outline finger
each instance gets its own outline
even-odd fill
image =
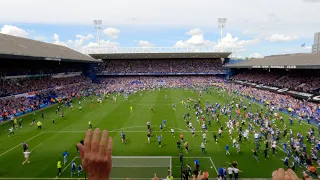
[[[100,136],[100,129],[98,128],[96,128],[94,132],[94,133],[91,145],[91,151],[95,153],[98,152],[98,146],[99,146],[98,144]]]
[[[154,177],[157,177],[156,173],[154,173]]]
[[[197,180],[202,180],[203,179],[203,175],[198,175]]]
[[[291,180],[291,178],[288,173],[285,173],[284,180]]]
[[[112,161],[112,146],[113,142],[111,137],[109,137],[108,140],[108,145],[106,154],[106,158],[110,161]]]
[[[279,168],[278,171],[278,175],[277,180],[284,180],[285,176],[285,172],[283,168]]]
[[[272,180],[277,180],[278,176],[278,171],[277,170],[273,172],[272,176]]]
[[[89,152],[91,149],[91,145],[92,131],[93,130],[89,129],[86,134],[86,135],[84,143],[84,152]]]
[[[299,180],[298,176],[296,174],[292,169],[288,169],[287,172],[287,173],[290,177],[292,180]]]
[[[77,146],[79,150],[81,158],[82,159],[84,159],[84,146],[80,143],[78,143]]]
[[[106,143],[108,135],[108,133],[105,129],[102,134],[101,140],[100,141],[99,152],[99,156],[103,157],[105,156],[106,148]]]

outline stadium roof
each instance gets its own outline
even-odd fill
[[[23,59],[21,58],[30,59],[49,60],[54,61],[67,60],[65,61],[95,62],[99,61],[89,56],[76,51],[64,46],[57,45],[29,39],[3,34],[0,33],[0,58],[10,58],[14,59],[16,58]]]
[[[228,58],[231,54],[231,52],[225,51],[221,51],[216,49],[210,48],[185,48],[163,47],[144,47],[136,48],[109,48],[89,49],[88,54],[94,58],[107,60],[108,59],[171,59],[188,58],[192,59],[193,58]]]
[[[251,59],[234,64],[229,64],[224,66],[224,67],[229,68],[268,68],[289,69],[320,69],[320,53],[315,53],[313,54],[309,53],[305,53],[303,54],[293,54],[279,55],[267,56],[263,58],[259,59]]]

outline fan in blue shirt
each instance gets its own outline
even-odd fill
[[[67,158],[69,155],[70,154],[66,151],[63,152],[64,164],[68,163],[67,162]]]

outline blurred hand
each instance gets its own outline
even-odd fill
[[[153,176],[152,180],[159,180],[156,174],[157,173],[154,173],[154,178]]]
[[[82,165],[84,169],[88,174],[88,179],[91,180],[109,180],[110,174],[111,174],[112,164],[112,141],[111,137],[108,138],[108,132],[105,129],[102,133],[102,136],[99,144],[100,134],[100,129],[98,128],[94,130],[94,134],[90,128],[87,132],[86,135],[84,142],[84,145],[83,145],[79,143],[77,145],[79,149],[81,158],[82,160]],[[108,144],[106,147],[107,140],[108,139]],[[92,135],[93,133],[93,138],[92,139]]]
[[[288,169],[286,172],[283,168],[279,168],[279,169],[273,172],[272,176],[272,180],[299,180],[299,179],[295,172],[291,169]],[[307,180],[312,180],[312,178],[310,178],[305,172],[304,174],[304,178]]]

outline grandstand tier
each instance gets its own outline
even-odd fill
[[[89,54],[95,58],[102,59],[104,63],[99,63],[99,73],[96,75],[186,75],[209,74],[225,74],[225,70],[221,67],[229,61],[229,55],[232,53],[224,52],[219,52],[217,53],[213,52],[193,53],[195,52],[175,53],[149,53],[120,53],[98,54]]]
[[[320,75],[318,70],[320,67],[320,54],[289,54],[285,55],[274,55],[259,59],[251,59],[247,61],[242,61],[238,63],[228,64],[224,65],[228,72],[231,78],[235,83],[239,83],[247,86],[251,86],[260,89],[262,89],[295,97],[316,102],[320,102]]]

